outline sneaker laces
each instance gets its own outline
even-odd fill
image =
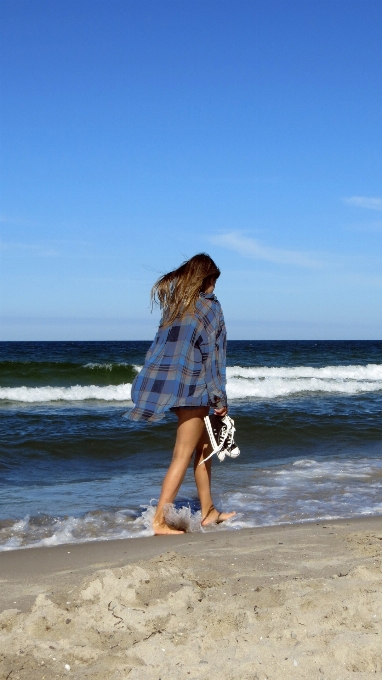
[[[234,434],[236,430],[234,426],[234,421],[227,415],[222,418],[224,429],[223,431],[223,427],[220,433],[221,440],[219,446],[214,449],[207,458],[203,458],[198,465],[202,464],[209,460],[215,453],[218,457],[222,462],[225,458],[226,452],[222,450],[232,446],[234,439]]]

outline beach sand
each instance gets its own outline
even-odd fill
[[[305,679],[334,680],[382,677],[382,517],[261,528],[237,531],[218,531],[170,537],[146,538],[22,550],[0,554],[1,601],[0,628],[0,680],[50,680],[61,678],[112,680],[127,678],[131,680],[258,680]]]

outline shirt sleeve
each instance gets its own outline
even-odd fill
[[[221,312],[219,318],[219,323],[216,331],[209,336],[203,334],[203,342],[200,348],[205,359],[205,373],[206,383],[210,404],[216,408],[222,408],[227,406],[226,383],[226,330],[223,315]]]

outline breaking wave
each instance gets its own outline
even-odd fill
[[[232,400],[253,398],[265,400],[305,393],[326,393],[352,395],[371,392],[382,391],[382,364],[369,364],[368,365],[328,366],[317,368],[307,366],[289,367],[249,367],[235,366],[227,368],[227,397]],[[118,384],[99,385],[95,384],[86,385],[52,386],[47,385],[33,387],[24,385],[15,387],[0,387],[0,401],[36,403],[64,401],[69,402],[79,402],[93,400],[108,402],[125,402],[131,400],[131,381]],[[136,372],[140,370],[141,366],[129,366],[129,370]],[[88,365],[86,369],[97,370],[100,365]],[[102,370],[111,371],[108,365],[104,364]]]
[[[94,385],[86,386],[77,385],[68,387],[28,387],[0,388],[0,400],[33,403],[42,403],[59,401],[76,402],[92,400],[103,401],[112,401],[123,402],[131,400],[131,383],[128,384],[101,386]]]
[[[278,397],[285,397],[300,393],[340,393],[349,395],[382,390],[382,365],[376,364],[370,364],[365,366],[358,365],[338,366],[328,366],[317,368],[307,366],[289,367],[246,367],[236,366],[227,368],[227,394],[230,399],[241,399],[251,397],[256,397],[262,399],[270,399]]]

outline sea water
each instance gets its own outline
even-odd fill
[[[176,428],[176,417],[169,412],[160,424],[132,423],[123,416],[131,407],[131,383],[144,361],[149,342],[4,342],[0,344],[0,550],[67,543],[152,535],[151,522],[161,483],[170,460]],[[284,342],[229,341],[227,359],[227,393],[241,451],[239,459],[213,462],[213,497],[217,508],[237,512],[234,519],[209,531],[367,515],[382,515],[382,341]],[[201,531],[199,505],[190,467],[175,506],[191,531]]]

